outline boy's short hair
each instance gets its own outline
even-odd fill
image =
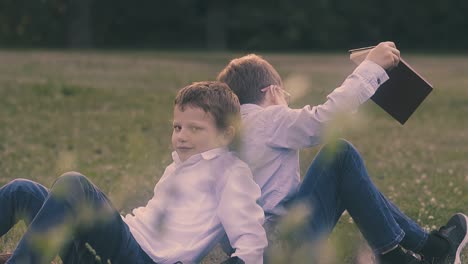
[[[260,103],[265,98],[265,93],[261,91],[261,89],[271,85],[275,85],[282,86],[282,81],[280,76],[273,66],[261,57],[254,54],[250,54],[239,58],[233,59],[218,75],[217,80],[226,83],[234,92],[238,97],[241,104],[251,103],[256,104]]]
[[[210,113],[214,117],[216,126],[218,129],[223,130],[230,126],[236,127],[240,119],[240,104],[238,98],[228,86],[227,84],[215,81],[206,81],[202,82],[195,82],[183,88],[177,93],[174,104],[180,108],[183,111],[186,106],[197,107],[203,109],[206,113]]]

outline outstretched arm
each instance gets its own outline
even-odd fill
[[[381,84],[388,80],[388,76],[385,70],[389,70],[400,62],[400,53],[393,42],[382,42],[370,51],[366,58],[345,80],[340,87],[337,88],[327,96],[327,100],[322,104],[315,106],[308,105],[301,109],[290,109],[284,106],[273,106],[266,111],[271,111],[269,121],[277,124],[273,126],[267,126],[273,131],[265,131],[265,134],[268,138],[267,143],[272,147],[295,149],[299,149],[320,143],[324,133],[324,129],[326,125],[340,115],[356,111],[358,107],[372,96]]]

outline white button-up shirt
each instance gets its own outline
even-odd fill
[[[145,252],[157,263],[174,263],[179,260],[184,263],[198,263],[219,241],[226,233],[232,246],[236,251],[232,256],[237,256],[244,260],[246,264],[252,263],[259,264],[263,263],[263,251],[267,244],[266,234],[262,226],[264,219],[264,212],[256,202],[260,195],[260,187],[253,181],[251,172],[247,165],[226,149],[218,148],[191,157],[182,163],[176,152],[172,153],[174,162],[166,168],[164,174],[155,187],[154,196],[145,207],[141,207],[133,210],[133,215],[129,214],[123,218],[136,240]]]
[[[366,60],[358,66],[352,74],[348,76],[341,86],[328,95],[325,103],[312,107],[308,105],[300,109],[294,109],[281,105],[270,106],[264,108],[255,104],[245,104],[241,106],[241,111],[243,127],[242,138],[242,147],[240,153],[241,159],[248,163],[254,176],[254,180],[258,183],[262,191],[262,195],[259,202],[267,215],[281,215],[285,213],[282,203],[290,199],[297,190],[300,182],[299,149],[319,144],[323,136],[326,123],[334,118],[338,114],[356,111],[359,105],[368,100],[382,83],[389,79],[383,68],[372,62]]]

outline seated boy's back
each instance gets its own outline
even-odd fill
[[[262,194],[259,203],[268,214],[283,215],[283,208],[277,206],[278,204],[294,195],[296,191],[295,187],[299,185],[300,181],[298,168],[299,152],[295,149],[284,147],[275,147],[276,143],[272,141],[274,133],[280,131],[274,131],[276,122],[275,118],[280,119],[282,115],[290,110],[283,106],[276,106],[264,108],[254,104],[244,104],[241,109],[243,125],[242,146],[240,150],[240,154],[243,160],[247,161],[255,177],[255,181],[262,187]]]
[[[369,60],[364,61],[340,86],[327,96],[327,101],[321,105],[313,106],[307,105],[300,109],[290,109],[286,98],[290,95],[282,87],[282,79],[274,67],[261,57],[251,54],[231,61],[220,73],[217,79],[228,84],[238,97],[241,104],[242,125],[243,125],[241,157],[250,166],[255,180],[261,188],[262,196],[259,202],[262,206],[267,216],[274,215],[282,215],[286,212],[283,204],[289,201],[295,194],[299,186],[300,181],[299,150],[308,147],[320,144],[326,124],[338,114],[355,111],[359,105],[368,100],[382,83],[388,80],[388,76],[383,68],[376,62]],[[394,49],[380,46],[378,51],[371,54],[373,59],[389,68],[391,60],[381,58]],[[399,57],[393,60],[398,63]],[[390,52],[389,56],[397,56]]]

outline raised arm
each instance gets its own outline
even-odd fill
[[[400,53],[393,42],[382,42],[370,51],[366,58],[345,80],[342,84],[327,96],[327,100],[322,104],[315,106],[308,105],[301,109],[289,109],[284,106],[275,106],[267,110],[273,112],[268,116],[272,116],[267,122],[273,122],[277,125],[271,126],[270,124],[271,131],[265,131],[268,137],[267,144],[274,147],[297,149],[319,144],[323,134],[325,125],[339,115],[356,111],[358,107],[372,96],[381,84],[388,80],[388,76],[385,70],[396,66],[400,59]]]

